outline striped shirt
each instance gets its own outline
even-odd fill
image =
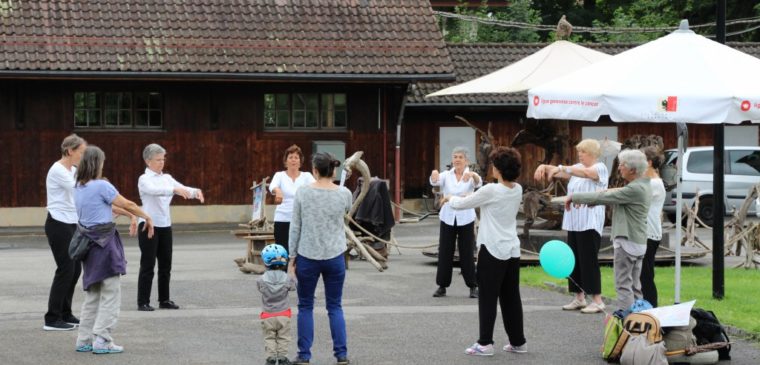
[[[601,237],[605,219],[605,205],[599,205],[592,207],[585,205],[581,205],[577,208],[572,203],[570,211],[565,211],[562,226],[562,230],[580,232],[595,229]],[[598,162],[592,166],[596,168],[599,180],[595,181],[591,179],[572,176],[569,181],[568,186],[568,195],[578,193],[594,192],[607,189],[609,175],[606,164]],[[572,166],[579,168],[585,168],[579,163]]]

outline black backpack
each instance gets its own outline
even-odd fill
[[[729,343],[730,341],[728,336],[725,330],[713,312],[698,308],[693,308],[691,311],[691,315],[696,321],[696,325],[692,331],[696,338],[697,344],[700,345],[723,342]],[[730,360],[731,358],[729,354],[731,347],[730,343],[726,346],[718,349],[719,357],[720,360]]]

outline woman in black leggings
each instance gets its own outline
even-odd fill
[[[71,304],[76,284],[81,273],[81,263],[71,260],[68,254],[68,247],[76,228],[78,218],[74,200],[74,191],[76,168],[86,147],[86,141],[74,133],[64,139],[61,145],[61,158],[51,166],[46,178],[47,208],[48,212],[45,224],[45,232],[57,266],[50,291],[48,306],[48,310],[44,317],[45,321],[43,329],[49,331],[63,331],[75,329],[80,321],[72,314]]]
[[[479,322],[480,334],[477,342],[465,350],[465,355],[490,356],[494,353],[493,331],[497,314],[497,303],[500,304],[504,325],[509,340],[502,350],[509,352],[523,353],[528,351],[523,329],[523,316],[519,285],[520,255],[520,244],[516,227],[516,217],[522,198],[522,187],[514,182],[519,175],[521,164],[521,157],[518,151],[512,148],[500,147],[489,156],[493,165],[492,174],[499,182],[485,185],[473,194],[463,197],[444,197],[453,209],[468,209],[480,207],[480,224],[477,237],[477,244],[479,248],[477,267],[477,282],[479,289]]]

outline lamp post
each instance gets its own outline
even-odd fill
[[[712,285],[713,298],[721,300],[724,296],[724,223],[725,208],[724,199],[725,195],[724,190],[724,161],[725,149],[724,124],[718,124],[714,126],[714,137],[713,186],[713,227],[712,231],[713,237],[712,253],[713,257],[713,287]],[[726,35],[725,26],[726,0],[718,0],[717,5],[716,38],[717,43],[725,44]]]

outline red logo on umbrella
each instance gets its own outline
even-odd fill
[[[746,112],[747,110],[748,112],[751,107],[751,103],[747,100],[744,100],[741,104],[741,110]]]
[[[540,101],[540,100],[539,96],[534,96],[533,101],[534,106],[538,106]]]

